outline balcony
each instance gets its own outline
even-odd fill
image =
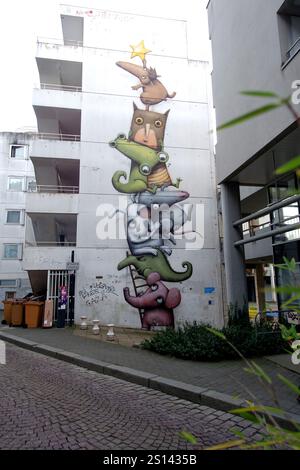
[[[23,253],[23,257],[22,264],[23,269],[30,272],[36,271],[38,274],[38,278],[34,284],[38,283],[41,277],[43,271],[47,271],[51,269],[56,270],[62,270],[66,269],[67,262],[69,262],[71,258],[72,247],[62,246],[55,246],[50,246],[45,247],[41,246],[25,246]],[[31,283],[33,284],[32,280],[30,274]]]
[[[54,60],[36,57],[36,60],[38,68],[41,86],[40,84],[40,89],[47,89],[74,92],[82,92],[82,63],[80,62],[60,60]]]
[[[62,187],[44,186],[42,185],[37,187],[37,192],[28,193],[26,199],[26,209],[27,213],[45,213],[49,214],[53,213],[66,214],[78,214],[78,195],[74,193],[78,191],[78,187]],[[58,192],[59,190],[64,192]]]
[[[49,134],[51,135],[36,133],[32,135],[32,139],[30,143],[30,157],[34,164],[34,159],[39,158],[40,160],[47,159],[51,157],[57,161],[62,159],[69,160],[79,160],[81,151],[81,145],[79,141],[81,136],[76,136],[56,134]]]
[[[42,132],[38,132],[36,133],[31,133],[31,136],[32,140],[38,140],[36,141],[43,140],[54,141],[65,142],[69,141],[70,142],[78,142],[82,139],[80,134],[66,134],[60,133]],[[35,153],[38,146],[42,144],[39,142],[36,144],[32,144],[32,145],[35,150],[34,149]],[[58,149],[56,146],[56,151],[59,151],[60,154],[63,154],[63,148],[61,145]],[[46,148],[44,145],[44,149]]]
[[[46,249],[49,247],[63,248],[76,246],[77,226],[77,215],[75,214],[50,213],[34,212],[26,212],[26,219],[25,242],[25,247],[42,247]]]
[[[84,18],[83,17],[67,14],[61,14],[61,18],[62,28],[63,34],[64,44],[77,43],[83,43]]]
[[[300,197],[298,193],[294,195],[284,198],[265,207],[245,217],[234,222],[232,227],[241,228],[242,238],[234,243],[235,247],[245,246],[245,259],[271,258],[273,254],[273,247],[280,244],[284,244],[290,241],[299,240],[300,236],[300,222],[299,205]]]
[[[80,163],[80,159],[51,158],[49,154],[48,158],[42,157],[31,157],[34,168],[38,193],[39,192],[58,193],[65,193],[74,194],[79,192],[79,183]]]
[[[81,41],[72,41],[70,40],[64,43],[62,40],[54,38],[47,38],[39,37],[37,41],[36,59],[58,60],[65,61],[82,62],[83,58],[83,49]]]
[[[67,91],[61,88],[57,85],[58,89],[49,88],[45,88],[45,84],[43,88],[34,88],[33,93],[33,104],[34,108],[39,107],[43,107],[51,109],[55,108],[70,110],[80,110],[82,105],[82,95],[80,92],[72,90]]]
[[[63,93],[68,96],[70,92],[56,92],[45,90],[34,90],[38,92],[46,91],[50,95],[41,99],[41,95],[33,106],[37,118],[38,128],[38,133],[37,137],[40,139],[55,140],[62,140],[79,141],[81,133],[81,109],[68,109],[64,107],[55,107],[55,101],[51,101],[50,93]]]

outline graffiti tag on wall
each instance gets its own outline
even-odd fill
[[[79,295],[84,302],[88,305],[98,304],[98,303],[103,301],[107,299],[111,295],[118,296],[113,285],[109,285],[105,283],[100,281],[101,282],[96,282],[83,289],[79,291]]]

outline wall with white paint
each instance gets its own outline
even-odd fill
[[[0,132],[0,137],[0,280],[9,281],[13,281],[10,286],[6,282],[6,286],[0,287],[0,309],[4,308],[1,301],[5,299],[6,292],[15,292],[15,297],[23,297],[31,290],[27,272],[22,269],[21,260],[17,259],[4,259],[4,244],[21,244],[23,249],[25,235],[24,215],[21,211],[21,217],[20,224],[7,224],[7,210],[25,211],[26,183],[26,178],[30,178],[34,175],[32,163],[29,158],[25,159],[16,159],[10,157],[10,146],[13,144],[20,144],[29,145],[30,141],[30,136],[23,133]],[[8,179],[10,176],[21,177],[24,179],[23,191],[8,191]],[[19,256],[22,256],[22,249]],[[17,281],[14,287],[14,281]]]
[[[123,170],[129,173],[130,161],[120,153],[109,147],[108,142],[116,138],[119,133],[128,134],[133,111],[133,101],[139,108],[145,109],[139,98],[140,91],[134,91],[130,88],[137,83],[137,79],[114,64],[118,61],[129,61],[140,65],[139,58],[130,59],[129,44],[137,44],[142,38],[151,52],[147,57],[147,65],[155,67],[169,93],[176,91],[176,98],[151,107],[151,110],[163,113],[170,108],[165,137],[165,150],[170,154],[169,171],[172,179],[182,178],[180,189],[190,192],[190,198],[185,202],[194,204],[194,215],[198,204],[200,208],[200,242],[194,249],[187,249],[183,241],[179,241],[168,261],[176,271],[183,271],[182,262],[189,261],[193,264],[194,272],[190,279],[181,283],[165,283],[170,287],[178,287],[182,295],[182,303],[174,311],[176,325],[189,321],[205,321],[219,326],[223,324],[221,289],[219,243],[217,217],[214,163],[210,132],[211,125],[210,106],[210,68],[205,2],[190,0],[188,9],[184,3],[154,0],[150,5],[137,2],[103,1],[103,10],[95,10],[91,1],[87,7],[62,6],[62,14],[84,18],[82,58],[82,92],[76,106],[81,109],[81,144],[76,144],[75,158],[80,158],[80,185],[78,199],[77,244],[75,251],[75,261],[80,263],[76,278],[75,320],[79,321],[80,315],[87,315],[89,319],[99,318],[101,323],[112,323],[133,327],[141,327],[138,312],[124,301],[123,288],[128,286],[133,294],[133,288],[128,268],[118,273],[117,265],[125,257],[128,246],[126,239],[117,236],[113,239],[99,240],[96,232],[100,219],[97,210],[103,203],[118,209],[121,195],[112,187],[111,178],[115,171]],[[39,252],[38,256],[31,255],[37,265],[43,260],[42,267],[34,269],[47,269],[47,258],[53,268],[55,263],[46,247],[29,248]],[[67,46],[57,48],[60,57],[68,61]],[[51,99],[40,96],[38,100],[39,105],[51,106]],[[53,144],[50,157],[59,155],[60,142]],[[65,261],[66,248],[52,249],[52,256],[59,256],[59,251],[64,250],[63,265]],[[74,105],[71,99],[63,105],[70,108]],[[74,60],[74,48],[70,48],[70,60]],[[30,270],[30,258],[26,255],[26,266]],[[56,95],[53,105],[58,101],[59,91]],[[43,149],[42,156],[46,157],[47,149]],[[55,51],[51,48],[52,60]],[[213,288],[207,294],[206,288]]]

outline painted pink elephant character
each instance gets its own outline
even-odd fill
[[[142,310],[142,329],[150,330],[151,326],[165,326],[174,328],[174,320],[173,309],[179,305],[181,301],[181,295],[179,289],[175,288],[168,289],[161,280],[160,274],[156,272],[149,274],[146,281],[149,287],[144,293],[136,297],[131,295],[130,297],[129,288],[124,288],[124,296],[126,301],[135,308]]]

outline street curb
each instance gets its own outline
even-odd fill
[[[221,411],[228,412],[236,408],[241,408],[247,406],[245,400],[237,399],[226,394],[205,388],[148,373],[122,366],[118,366],[88,357],[83,356],[60,349],[38,343],[12,335],[0,332],[0,339],[8,342],[20,347],[35,352],[99,373],[110,376],[168,394],[203,406],[207,406]],[[300,426],[300,416],[285,412],[285,418],[275,413],[270,414],[276,419],[277,423],[289,430],[295,430],[294,422]]]

